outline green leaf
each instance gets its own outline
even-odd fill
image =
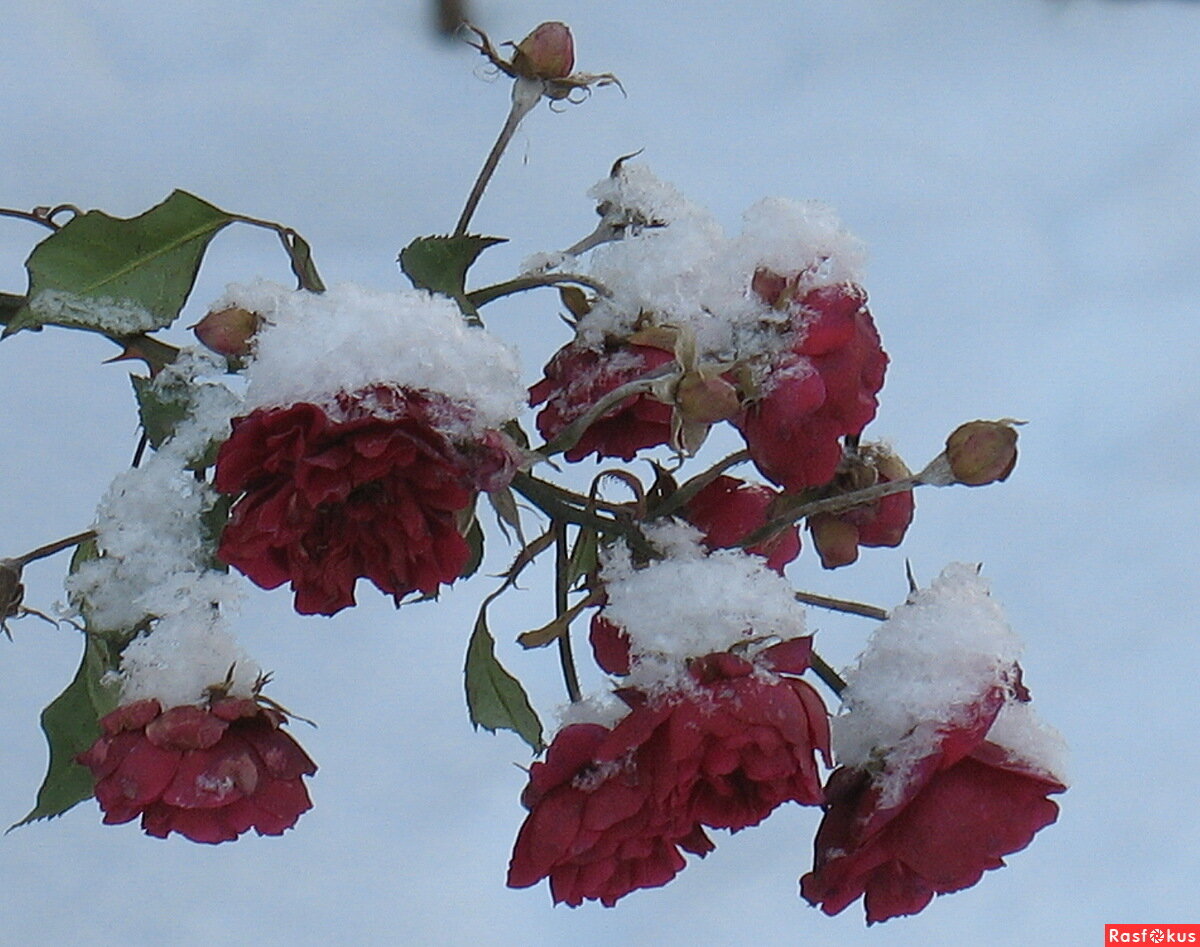
[[[470,525],[465,535],[466,540],[470,549],[470,556],[459,578],[465,579],[470,577],[477,572],[483,560],[484,548],[484,533],[478,518],[473,517]]]
[[[157,451],[165,441],[170,438],[179,422],[187,418],[189,405],[186,401],[162,398],[153,383],[153,379],[131,374],[130,379],[134,389],[141,423],[152,447]]]
[[[294,231],[288,231],[285,240],[289,253],[292,271],[296,275],[300,288],[311,292],[318,293],[324,292],[326,288],[313,262],[311,248],[307,241]]]
[[[171,325],[191,292],[207,244],[217,232],[235,218],[187,192],[176,190],[162,203],[135,218],[114,218],[98,210],[79,215],[36,246],[26,263],[30,281],[27,303],[9,322],[4,331],[5,337],[22,329],[38,329],[47,324],[87,329],[113,336],[132,335]]]
[[[116,706],[116,689],[101,681],[110,664],[105,644],[89,637],[80,666],[71,684],[41,713],[41,725],[49,746],[49,765],[33,810],[10,829],[39,820],[60,816],[75,805],[93,795],[93,780],[90,770],[75,762],[75,756],[87,750],[100,735],[99,719]]]
[[[595,530],[589,527],[581,527],[575,544],[570,555],[565,581],[565,585],[568,589],[573,588],[579,579],[595,571],[598,566],[598,536]]]
[[[499,243],[506,242],[505,238],[487,237],[472,235],[432,236],[418,238],[402,250],[399,257],[400,267],[416,288],[444,294],[455,299],[466,316],[473,321],[478,321],[477,309],[466,299],[465,287],[466,273],[484,249]]]
[[[492,732],[498,729],[513,730],[538,753],[543,748],[542,727],[520,683],[500,665],[494,654],[494,641],[487,627],[485,610],[481,609],[468,647],[465,669],[466,696],[471,721],[477,727],[483,727]]]

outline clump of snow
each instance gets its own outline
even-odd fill
[[[1003,706],[987,735],[987,739],[1008,751],[1009,758],[1028,765],[1066,785],[1068,749],[1060,732],[1039,719],[1029,702],[1010,701]]]
[[[211,308],[241,307],[259,314],[266,322],[255,338],[253,359],[248,369],[247,409],[281,406],[302,402],[314,403],[336,414],[338,394],[382,385],[438,393],[465,407],[469,417],[445,420],[465,428],[447,433],[475,433],[501,425],[519,414],[527,399],[515,352],[483,329],[467,325],[453,300],[422,291],[380,292],[345,283],[321,294],[289,289],[266,280],[232,287]]]
[[[591,254],[589,274],[610,290],[577,325],[581,343],[598,349],[607,336],[623,337],[646,323],[679,327],[691,333],[704,360],[719,362],[768,360],[792,342],[786,313],[775,311],[749,290],[755,270],[766,268],[786,277],[801,274],[800,292],[826,285],[862,280],[864,246],[846,230],[831,208],[824,204],[772,198],[761,201],[745,212],[742,233],[730,238],[709,213],[654,176],[645,165],[628,163],[590,190],[605,221],[613,225],[622,237],[597,247]],[[535,261],[549,267],[552,256]]]
[[[114,336],[133,335],[161,327],[162,319],[134,300],[86,296],[62,290],[40,290],[30,299],[29,308],[44,321],[87,326]]]
[[[876,629],[854,668],[847,672],[842,711],[832,722],[834,752],[840,765],[863,768],[877,761],[883,762],[882,807],[896,803],[913,765],[934,751],[946,729],[968,725],[981,700],[996,687],[1010,693],[1013,673],[1023,647],[975,566],[960,563],[948,566],[929,588],[917,591]],[[1001,729],[1013,733],[1014,752],[1033,751],[1033,732],[1017,737],[1019,715],[1032,712],[1016,711]],[[1029,760],[1052,772],[1051,763]]]
[[[154,379],[151,390],[160,401],[178,404],[185,410],[186,421],[178,425],[170,440],[160,446],[160,452],[188,461],[195,461],[204,455],[210,444],[223,442],[229,436],[231,419],[243,410],[243,399],[221,383],[205,380],[206,376],[219,375],[225,372],[225,360],[204,348],[192,347],[182,349],[174,362],[162,369]]]
[[[702,533],[689,524],[670,520],[647,528],[646,536],[666,557],[637,568],[627,548],[619,543],[603,554],[601,575],[607,599],[603,612],[605,618],[622,629],[630,639],[633,670],[629,683],[648,691],[676,688],[685,683],[686,660],[767,639],[768,643],[805,634],[804,612],[785,579],[765,566],[760,558],[732,548],[708,552],[701,543]]]
[[[228,685],[228,695],[240,698],[251,697],[263,671],[241,648],[226,629],[223,616],[215,609],[209,607],[207,614],[200,610],[191,609],[159,619],[151,633],[139,636],[123,651],[120,674],[122,704],[155,697],[166,707],[201,703],[209,687]]]
[[[198,479],[187,466],[205,451],[210,442],[227,436],[230,417],[239,411],[240,399],[221,384],[202,380],[204,375],[223,370],[223,364],[200,351],[188,350],[158,376],[152,389],[159,398],[183,404],[189,412],[160,449],[144,459],[142,465],[118,475],[99,505],[94,529],[101,557],[84,562],[65,582],[72,602],[94,632],[142,632],[123,652],[119,678],[123,703],[155,696],[166,706],[203,701],[207,688],[224,683],[233,666],[232,696],[249,697],[262,670],[236,647],[223,624],[241,598],[241,582],[212,566],[213,541],[203,521],[219,498],[213,489]]]
[[[573,724],[597,724],[611,729],[629,713],[629,706],[611,693],[606,692],[586,697],[582,700],[567,703],[558,708],[557,717],[560,730]]]

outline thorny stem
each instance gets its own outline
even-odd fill
[[[567,541],[566,522],[555,519],[553,526],[556,547],[555,576],[555,606],[556,614],[563,615],[568,612],[568,595],[567,580],[570,556]],[[572,654],[569,627],[566,627],[558,639],[558,648],[561,667],[569,698],[572,703],[579,702],[582,698],[578,677]]]
[[[747,450],[741,450],[732,454],[717,462],[708,469],[685,482],[656,509],[658,515],[667,515],[682,507],[726,470],[751,458]]]
[[[815,652],[812,652],[810,656],[810,667],[814,672],[836,695],[840,697],[846,686],[845,680],[826,662]]]
[[[24,566],[33,561],[48,557],[66,549],[77,546],[89,540],[96,538],[96,531],[91,529],[41,546],[11,560],[20,566]]]
[[[898,480],[882,482],[860,490],[819,499],[802,505],[772,519],[743,539],[739,545],[743,547],[752,546],[772,536],[777,532],[803,518],[822,513],[835,513],[876,501],[887,496],[909,491],[921,485],[945,486],[956,482],[943,452],[920,472]]]
[[[44,226],[53,231],[59,230],[61,225],[54,222],[52,218],[63,210],[71,210],[78,214],[79,210],[72,205],[60,205],[53,208],[38,208],[33,211],[26,211],[8,208],[0,208],[0,216],[24,220]]]
[[[488,155],[468,197],[453,234],[458,237],[464,235],[485,189],[497,167],[500,159],[522,120],[541,98],[544,87],[540,80],[519,78],[514,81],[511,108],[502,130]]]
[[[832,610],[876,619],[881,621],[889,618],[888,611],[877,606],[800,591],[796,591],[793,598],[802,603]]]
[[[548,274],[529,274],[470,292],[466,296],[467,300],[476,307],[480,307],[505,296],[544,286],[555,286],[566,283],[588,287],[602,296],[611,296],[611,291],[599,281],[585,275],[577,274]]]
[[[604,533],[614,533],[624,536],[634,549],[644,555],[655,555],[654,551],[639,529],[631,523],[608,517],[598,515],[585,507],[581,508],[574,505],[574,494],[522,471],[516,475],[511,484],[512,489],[523,496],[553,519],[593,528]]]

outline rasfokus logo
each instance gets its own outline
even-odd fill
[[[1200,924],[1107,924],[1105,928],[1105,944],[1200,944]]]

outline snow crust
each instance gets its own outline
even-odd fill
[[[1049,774],[1062,774],[1061,738],[1036,720],[1028,704],[1019,704],[1011,694],[1014,670],[1022,649],[1021,641],[1011,628],[976,566],[959,563],[947,566],[929,588],[916,591],[876,629],[854,668],[847,671],[842,712],[832,720],[833,749],[840,766],[863,767],[882,762],[882,807],[896,803],[913,765],[935,750],[945,730],[968,725],[973,711],[987,692],[998,686],[1010,694],[1009,701],[987,738],[1009,749],[1012,755]]]
[[[741,234],[728,237],[710,213],[658,178],[645,165],[625,163],[616,175],[600,181],[588,194],[596,199],[604,219],[620,229],[622,238],[597,247],[591,254],[589,273],[612,291],[611,297],[602,297],[578,325],[579,338],[586,345],[598,348],[607,336],[625,336],[644,322],[681,327],[692,333],[705,360],[721,362],[769,357],[794,340],[787,332],[786,314],[774,311],[749,289],[755,270],[764,267],[786,277],[802,273],[801,291],[842,282],[861,282],[865,253],[863,244],[847,231],[831,208],[818,202],[768,198],[745,211]],[[535,262],[542,267],[555,263],[554,256],[542,255]]]
[[[184,350],[175,364],[161,371],[152,388],[161,399],[183,402],[190,412],[171,437],[137,467],[117,476],[99,505],[94,527],[102,557],[85,562],[66,582],[67,594],[92,631],[142,631],[123,653],[119,674],[122,703],[154,697],[167,706],[201,702],[209,686],[222,684],[233,667],[232,696],[249,697],[262,670],[236,645],[225,624],[242,596],[240,580],[212,567],[213,542],[202,521],[219,496],[187,466],[205,452],[211,440],[227,437],[230,417],[241,411],[240,398],[222,384],[202,379],[205,374],[223,371],[223,363],[198,350]]]
[[[453,300],[422,291],[382,292],[344,283],[318,295],[262,280],[232,287],[210,309],[238,306],[262,315],[266,323],[255,337],[253,359],[248,369],[247,410],[308,402],[337,413],[336,394],[382,385],[439,393],[466,408],[466,417],[445,418],[445,432],[453,435],[477,433],[518,416],[527,399],[515,351],[481,328],[468,326]]]
[[[708,552],[700,542],[702,533],[690,524],[672,521],[647,527],[646,537],[667,556],[637,569],[626,546],[617,544],[603,554],[601,576],[608,599],[602,614],[626,633],[631,641],[632,672],[628,683],[649,692],[685,687],[688,679],[685,673],[687,659],[727,650],[736,645],[768,644],[805,634],[805,615],[786,580],[764,565],[762,559],[734,548]]]
[[[85,296],[61,290],[41,290],[32,297],[29,304],[30,309],[45,321],[72,324],[82,323],[114,336],[132,335],[153,330],[161,325],[162,319],[134,300]]]

